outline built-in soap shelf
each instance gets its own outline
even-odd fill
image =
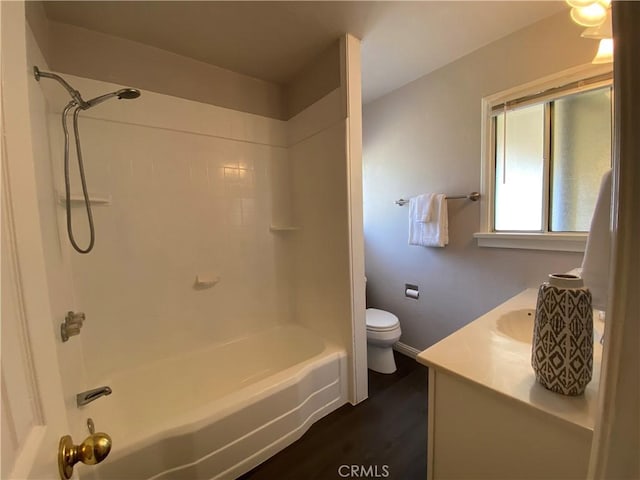
[[[211,288],[220,282],[221,278],[218,274],[207,272],[205,273],[200,273],[196,274],[195,280],[193,285],[194,289],[198,290],[202,290],[206,289]]]
[[[272,232],[291,232],[300,230],[300,227],[294,226],[274,225],[270,225],[269,230]]]
[[[91,205],[112,205],[112,196],[97,196],[89,195],[89,200]],[[70,197],[70,202],[71,206],[83,206],[85,202],[84,196],[81,194],[71,194]],[[57,192],[58,204],[65,205],[66,203],[66,194],[61,192]]]

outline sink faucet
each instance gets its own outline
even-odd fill
[[[86,405],[99,398],[103,396],[109,395],[112,393],[112,389],[107,386],[103,386],[94,389],[82,392],[76,395],[77,405],[79,407]]]

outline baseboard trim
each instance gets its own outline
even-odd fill
[[[405,344],[401,342],[397,342],[393,345],[393,349],[400,353],[415,359],[417,355],[422,351],[415,348]]]

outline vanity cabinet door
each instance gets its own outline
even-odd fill
[[[490,480],[509,479],[584,479],[587,472],[592,432],[554,417],[520,402],[458,377],[430,367],[429,396],[428,479],[433,480],[456,479]]]

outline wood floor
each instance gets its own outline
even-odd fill
[[[337,473],[341,465],[359,465],[377,467],[377,476],[374,469],[367,478],[383,478],[402,480],[421,480],[426,478],[427,404],[427,369],[410,358],[395,352],[398,370],[393,375],[384,375],[369,371],[369,398],[356,406],[347,404],[314,424],[302,438],[239,479],[244,480],[318,480],[348,478]],[[343,475],[349,471],[344,466],[340,471]]]

